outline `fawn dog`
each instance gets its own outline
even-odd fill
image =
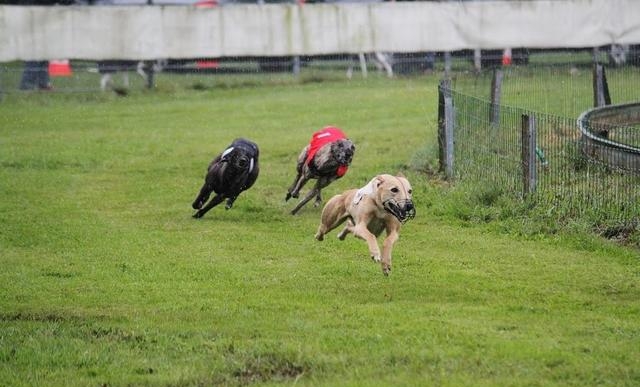
[[[343,240],[350,232],[367,242],[371,258],[376,262],[381,262],[383,275],[388,275],[391,270],[391,255],[394,243],[397,241],[402,224],[415,216],[415,209],[412,198],[412,188],[407,178],[401,174],[395,176],[388,174],[382,174],[373,178],[368,184],[361,188],[348,190],[331,198],[324,207],[321,216],[321,222],[316,233],[315,238],[320,241],[324,240],[324,235],[339,226],[346,221],[346,225],[338,235],[339,240]],[[386,230],[386,237],[383,242],[382,253],[378,245],[377,238],[382,232]]]

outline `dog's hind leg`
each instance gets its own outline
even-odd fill
[[[333,223],[326,224],[323,219],[315,235],[315,239],[319,241],[324,241],[324,235],[328,234],[331,231],[339,226],[347,219],[347,222],[351,222],[347,215],[346,215],[334,220]],[[339,240],[344,240],[344,236],[342,236],[343,232],[345,234],[346,227],[338,236]]]
[[[314,204],[314,207],[318,207],[322,202],[321,190],[319,188],[318,190]]]
[[[326,187],[332,182],[338,178],[334,176],[328,177],[321,177],[317,180],[315,185],[313,189],[304,197],[294,209],[291,213],[293,215],[303,206],[313,198],[316,197],[316,202],[315,206],[318,206],[321,202],[321,190]],[[305,184],[308,178],[305,179],[306,175],[303,177]]]
[[[348,221],[347,219],[347,224],[343,229],[337,236],[339,240],[344,240],[349,233],[352,232],[354,225],[350,218]]]
[[[328,201],[323,210],[321,216],[321,221],[316,233],[315,237],[318,241],[322,241],[325,235],[342,224],[346,219],[348,223],[352,223],[344,207],[343,198],[341,195],[336,195]]]
[[[223,201],[226,198],[222,195],[217,194],[205,207],[204,207],[198,210],[193,216],[195,218],[200,218],[204,216],[208,211]]]
[[[317,195],[318,188],[314,187],[296,206],[291,212],[292,215],[294,215],[308,202]]]
[[[338,178],[335,176],[326,176],[324,177],[320,177],[317,181],[315,186],[315,190],[317,190],[316,199],[314,204],[314,208],[318,206],[322,203],[322,199],[321,190],[328,186],[330,184]]]

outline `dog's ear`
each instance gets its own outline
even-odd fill
[[[383,176],[381,175],[377,175],[375,179],[375,183],[374,184],[376,189],[380,187],[384,182],[385,181]]]

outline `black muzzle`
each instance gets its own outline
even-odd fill
[[[383,205],[386,211],[390,213],[394,216],[403,224],[409,220],[414,218],[416,213],[415,207],[412,200],[408,200],[396,201],[391,199],[384,202]]]

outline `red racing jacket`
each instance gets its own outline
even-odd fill
[[[315,155],[320,148],[326,144],[334,142],[338,140],[345,139],[346,137],[342,130],[336,127],[328,126],[314,133],[311,140],[305,163],[309,166]],[[337,176],[342,177],[347,172],[348,166],[346,165],[340,165],[336,172]]]

